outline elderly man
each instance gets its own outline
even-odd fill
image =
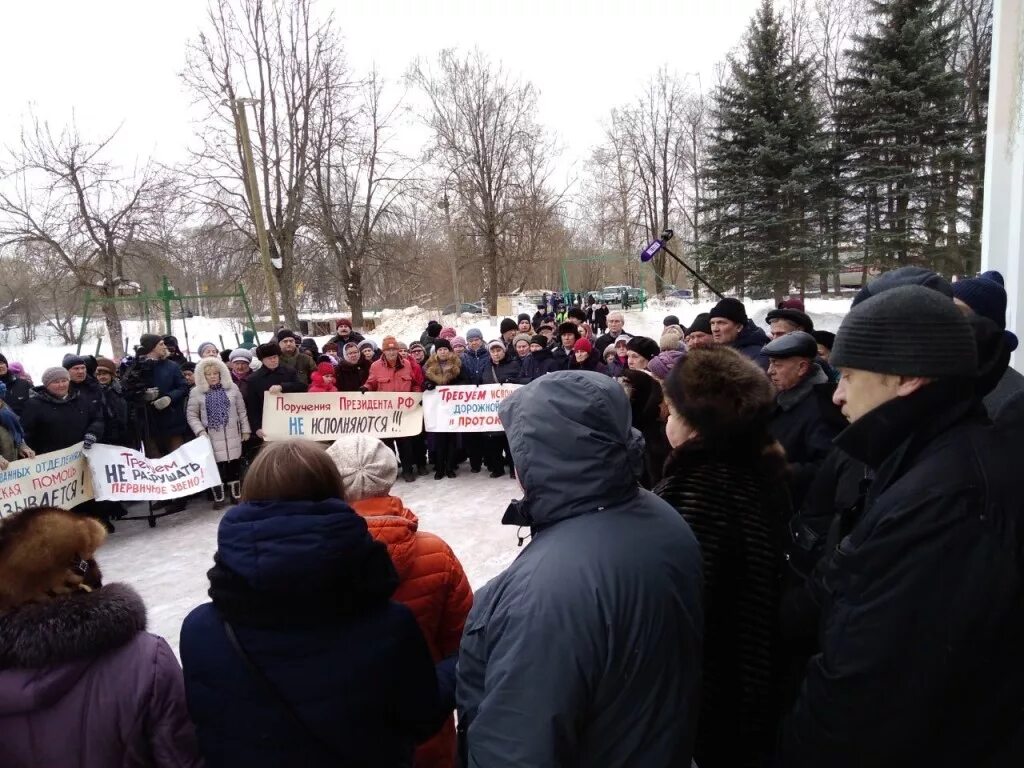
[[[123,387],[127,397],[134,410],[135,421],[145,445],[146,455],[151,458],[163,457],[180,447],[191,433],[185,418],[185,408],[189,388],[178,364],[169,359],[170,349],[160,337],[152,334],[143,334],[136,349],[136,361],[125,375]]]
[[[748,318],[744,304],[737,299],[727,297],[719,301],[709,314],[714,344],[731,347],[767,370],[768,360],[760,351],[769,340],[764,332],[752,324]]]
[[[787,334],[801,331],[811,334],[815,331],[813,322],[809,316],[801,310],[790,308],[778,308],[767,313],[766,320],[770,329],[772,339],[777,339]]]
[[[624,329],[624,316],[622,312],[611,312],[607,318],[608,332],[598,337],[594,345],[596,351],[599,355],[603,355],[604,349],[610,344],[614,343],[618,336],[625,334],[631,336]]]
[[[308,356],[299,353],[298,348],[301,338],[293,332],[287,329],[282,329],[277,333],[278,344],[280,348],[279,360],[281,365],[296,371],[298,382],[308,387],[311,381],[311,377],[316,367],[315,361]]]
[[[394,337],[388,336],[383,339],[381,344],[382,356],[370,366],[369,374],[364,386],[365,390],[384,392],[409,392],[420,391],[416,383],[412,366],[408,361],[403,362],[399,353],[399,345]],[[415,438],[388,438],[384,442],[397,450],[402,466],[402,479],[407,482],[414,482],[416,477],[417,463]]]
[[[509,505],[501,522],[531,531],[532,541],[506,570],[476,593],[460,647],[457,694],[459,722],[466,735],[467,765],[485,768],[513,766],[582,766],[664,768],[690,765],[697,705],[703,613],[701,601],[701,554],[690,528],[671,506],[638,486],[644,442],[631,426],[630,405],[619,383],[595,372],[561,371],[543,377],[505,399],[499,410],[525,497]]]
[[[794,508],[798,508],[820,465],[833,449],[832,441],[845,426],[842,415],[832,402],[834,386],[815,359],[817,355],[817,344],[807,332],[798,331],[780,337],[765,346],[763,352],[769,359],[768,374],[776,390],[776,407],[770,425],[770,431],[785,450],[791,471],[791,486]]]
[[[811,659],[800,695],[784,729],[778,764],[793,767],[1002,766],[1019,765],[1024,735],[1024,655],[1024,548],[1020,542],[1024,505],[1019,490],[1020,437],[990,425],[980,404],[977,386],[978,352],[971,326],[948,298],[920,285],[902,285],[865,299],[844,318],[831,357],[842,376],[834,398],[851,424],[836,440],[835,444],[869,467],[872,480],[863,484],[857,517],[821,566],[821,651]]]

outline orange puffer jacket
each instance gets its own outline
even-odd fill
[[[385,544],[400,578],[400,583],[392,598],[408,607],[414,614],[435,662],[458,651],[466,618],[472,605],[473,596],[463,567],[448,545],[438,536],[418,530],[418,519],[397,497],[389,496],[366,499],[350,504],[365,519],[371,536]],[[452,715],[437,734],[416,750],[414,768],[453,768],[455,764],[456,742],[454,719]]]

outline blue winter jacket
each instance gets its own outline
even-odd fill
[[[168,396],[172,403],[161,411],[151,405],[146,407],[150,433],[155,436],[188,435],[192,434],[187,424],[185,413],[189,390],[179,365],[168,359],[152,362],[151,385],[158,388],[161,396]]]
[[[527,384],[549,373],[559,370],[558,361],[554,359],[553,352],[546,348],[532,353],[522,361],[518,383]]]
[[[215,567],[210,571],[212,601],[193,610],[183,623],[180,649],[189,707],[207,767],[351,766],[384,768],[410,765],[414,746],[437,731],[445,718],[434,664],[411,611],[388,600],[398,581],[385,547],[371,539],[364,520],[338,498],[318,501],[244,503],[229,510],[220,523]],[[299,728],[282,704],[270,695],[228,642],[223,619],[229,619],[243,648],[303,721]]]
[[[467,383],[479,385],[483,382],[483,376],[490,367],[491,361],[489,352],[484,346],[475,351],[466,348],[461,357],[463,375],[467,379]]]
[[[461,644],[458,671],[459,729],[465,729],[469,768],[581,766],[671,768],[690,765],[698,698],[703,623],[701,553],[690,527],[669,504],[638,486],[644,441],[631,426],[630,404],[622,387],[609,377],[593,372],[554,372],[509,396],[499,409],[525,497],[509,506],[502,522],[531,528],[533,540],[504,572],[477,592]]]
[[[747,323],[730,346],[755,363],[767,372],[769,361],[767,356],[762,351],[763,347],[771,341],[765,332],[748,319]]]

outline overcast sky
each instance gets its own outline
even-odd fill
[[[319,0],[320,12],[333,11],[345,38],[350,66],[360,72],[375,63],[386,77],[399,79],[415,56],[431,56],[444,47],[480,48],[516,75],[532,81],[540,92],[540,121],[555,132],[565,151],[560,166],[570,169],[601,138],[601,122],[611,108],[630,101],[660,65],[666,65],[698,88],[698,72],[705,89],[712,81],[713,67],[738,43],[759,0],[517,0],[506,2],[491,0]],[[180,80],[187,42],[205,23],[206,0],[34,0],[30,2],[3,2],[5,34],[0,49],[4,101],[0,119],[0,144],[16,141],[20,127],[30,109],[58,126],[74,116],[82,134],[94,139],[124,123],[112,156],[127,165],[154,156],[165,163],[181,159],[193,130],[189,97]]]

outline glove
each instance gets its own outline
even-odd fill
[[[86,433],[83,438],[83,450],[89,450],[96,441],[97,439],[95,435],[91,433]]]
[[[167,396],[162,396],[153,401],[152,405],[158,410],[162,410],[168,407],[171,403],[171,399]]]
[[[366,394],[368,390],[367,389],[364,385],[359,388],[359,392],[363,394]]]
[[[155,400],[159,397],[159,389],[156,387],[149,387],[144,392],[144,398],[146,402],[151,402]]]

